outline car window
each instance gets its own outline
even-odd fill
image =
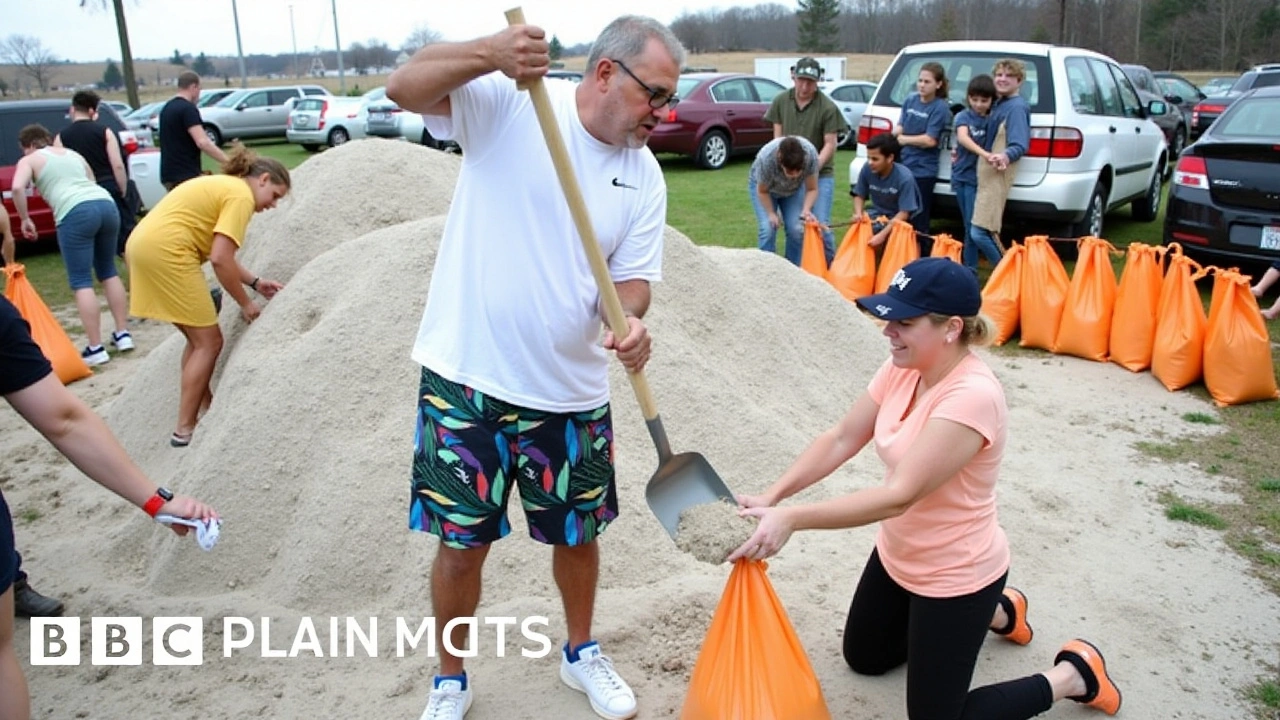
[[[1066,58],[1065,65],[1066,73],[1072,105],[1076,112],[1089,115],[1097,115],[1102,114],[1100,106],[1100,94],[1098,85],[1089,69],[1087,61],[1083,58]]]
[[[296,90],[271,90],[268,94],[268,104],[272,106],[277,106],[284,105],[291,100],[296,100],[299,96]]]
[[[1110,66],[1120,92],[1120,96],[1123,106],[1125,116],[1131,118],[1141,118],[1143,105],[1137,93],[1122,70],[1115,66]]]
[[[42,108],[26,109],[16,112],[0,112],[0,165],[15,165],[23,155],[18,140],[19,131],[26,125],[39,123],[55,135],[71,123],[67,107],[61,108]]]
[[[1268,87],[1280,85],[1280,72],[1267,72],[1265,73],[1259,73],[1252,87],[1255,88]]]
[[[786,89],[780,84],[763,78],[751,78],[750,83],[755,90],[758,101],[765,103],[771,103],[776,96]]]
[[[295,104],[294,109],[301,111],[309,111],[313,112],[322,110],[324,105],[324,100],[318,99],[308,99],[301,100]]]
[[[747,80],[743,78],[735,78],[718,83],[711,88],[711,96],[718,102],[752,102],[753,98]]]
[[[703,79],[686,77],[681,77],[677,82],[676,94],[683,99],[688,97],[703,81]]]
[[[966,91],[969,80],[979,74],[991,74],[994,63],[1003,57],[1014,57],[1025,62],[1026,77],[1020,92],[1033,113],[1053,113],[1053,81],[1048,57],[977,51],[956,51],[917,55],[904,55],[891,67],[874,95],[876,105],[899,107],[908,95],[913,92],[922,64],[932,61],[942,64],[949,82],[949,101],[953,106],[966,104]]]
[[[862,101],[869,102],[874,94],[876,88],[873,86],[864,86],[860,86],[860,92]]]
[[[1242,74],[1231,87],[1230,92],[1242,92],[1254,87],[1254,79],[1258,76],[1258,72],[1250,71]]]
[[[328,91],[321,87],[309,86],[303,86],[303,94],[310,96],[320,96],[327,95]],[[292,95],[296,93],[291,93]]]
[[[248,91],[235,91],[216,103],[215,107],[221,107],[234,108],[249,94]]]
[[[1157,80],[1161,85],[1164,95],[1180,97],[1184,102],[1197,100],[1199,96],[1199,91],[1188,82],[1175,78],[1162,78]]]
[[[1252,97],[1234,104],[1226,114],[1211,126],[1212,133],[1217,136],[1228,137],[1274,137],[1274,128],[1280,125],[1280,97]]]
[[[835,89],[831,94],[832,99],[843,102],[861,102],[862,98],[859,86],[845,86]]]
[[[1124,107],[1115,78],[1110,71],[1108,63],[1090,57],[1088,62],[1097,85],[1099,93],[1099,99],[1103,114],[1114,116],[1124,116]]]

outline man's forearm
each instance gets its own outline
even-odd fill
[[[651,289],[647,280],[629,280],[614,283],[621,304],[625,314],[639,318],[643,318],[649,307],[651,299]]]
[[[468,82],[498,69],[491,50],[489,37],[459,43],[433,43],[421,49],[405,64],[393,72],[387,83],[387,96],[406,110],[431,115],[444,114],[449,106],[445,102],[450,92]]]

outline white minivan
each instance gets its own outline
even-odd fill
[[[899,118],[902,103],[913,90],[923,63],[938,62],[945,68],[953,114],[966,107],[966,88],[971,77],[990,72],[1000,58],[1015,58],[1026,64],[1026,78],[1019,92],[1031,108],[1031,133],[1029,151],[1016,165],[1016,176],[1006,206],[1006,220],[1028,221],[1050,235],[1065,231],[1069,237],[1102,236],[1104,213],[1130,203],[1135,220],[1153,222],[1158,214],[1167,149],[1162,131],[1150,118],[1167,113],[1166,103],[1154,99],[1145,106],[1117,62],[1104,55],[1084,49],[1032,43],[984,41],[952,41],[910,45],[901,50],[880,81],[877,92],[863,114],[858,129],[859,156],[850,164],[850,183],[854,183],[865,161],[867,140],[878,134],[892,131]],[[950,182],[950,152],[953,142],[949,129],[940,145],[939,179],[935,189],[934,214],[959,214]]]

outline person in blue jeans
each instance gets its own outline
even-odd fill
[[[758,226],[758,248],[769,253],[776,253],[776,239],[779,226],[784,229],[785,244],[784,253],[787,260],[798,266],[801,261],[804,221],[815,219],[813,213],[814,205],[818,198],[818,151],[807,139],[795,136],[787,136],[770,141],[758,153],[749,172],[748,187]]]
[[[917,91],[911,94],[903,101],[900,119],[893,131],[903,149],[898,161],[909,170],[916,181],[921,203],[919,212],[914,215],[911,221],[917,232],[921,256],[928,256],[933,243],[929,236],[933,191],[937,181],[941,138],[952,121],[948,97],[949,85],[944,68],[938,62],[926,62],[921,67],[916,84]]]
[[[964,231],[962,260],[965,266],[976,272],[980,253],[994,266],[1002,256],[1000,249],[987,234],[980,239],[970,238],[971,224],[978,187],[977,163],[980,158],[985,162],[990,154],[982,147],[987,131],[987,119],[996,95],[996,89],[991,75],[981,74],[971,78],[966,91],[969,108],[956,115],[955,128],[956,147],[953,152],[951,172],[951,183],[961,213]]]
[[[986,160],[992,168],[1002,172],[1015,172],[1013,165],[1028,151],[1030,140],[1030,107],[1019,93],[1026,76],[1025,63],[1018,59],[1006,58],[997,61],[993,67],[993,78],[997,94],[997,98],[987,119],[987,130],[982,147],[988,153]],[[991,228],[984,227],[978,222],[972,222],[969,234],[979,246],[986,243],[997,244]],[[1002,124],[1005,131],[1006,149],[999,153],[990,153]],[[998,193],[999,212],[1003,211],[1005,201],[1003,193]]]
[[[869,245],[874,248],[883,245],[891,232],[893,221],[899,220],[908,221],[919,212],[921,204],[920,194],[911,172],[896,160],[901,150],[898,139],[890,133],[882,133],[871,138],[867,143],[867,160],[851,190],[854,208],[852,219],[856,221],[862,216],[866,199],[870,199],[877,215],[888,216],[891,222],[885,224],[876,224]]]

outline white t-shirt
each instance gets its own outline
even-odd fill
[[[596,408],[608,401],[608,356],[602,348],[598,290],[529,97],[502,73],[492,73],[466,84],[451,94],[452,117],[425,116],[427,127],[435,137],[455,139],[463,149],[463,164],[433,271],[429,293],[412,358],[446,378],[523,407],[554,412],[575,412]],[[661,170],[651,151],[607,145],[591,136],[578,118],[574,82],[545,81],[548,93],[597,237],[615,282],[637,279],[660,281],[667,192]]]

